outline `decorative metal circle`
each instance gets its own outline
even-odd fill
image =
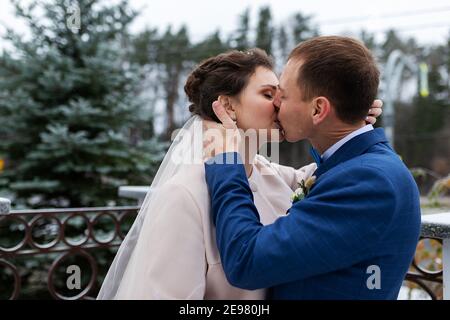
[[[92,221],[90,225],[90,230],[92,239],[99,244],[103,244],[103,245],[112,243],[116,237],[118,228],[118,223],[117,219],[112,213],[108,212],[103,212],[105,213],[101,213],[95,217]],[[113,223],[114,223],[114,229],[111,236],[105,241],[100,240],[96,234],[95,233],[95,225],[99,223],[100,219],[104,216],[109,217],[111,218]]]
[[[17,269],[14,265],[7,261],[2,259],[0,259],[0,266],[4,266],[12,271],[14,278],[14,289],[9,299],[10,300],[14,300],[18,298],[20,292],[21,286],[21,278]]]
[[[62,237],[61,229],[62,229],[61,221],[56,217],[54,215],[42,216],[44,215],[39,215],[35,217],[30,221],[30,242],[29,240],[30,245],[36,248],[46,250],[52,248],[58,243],[59,243]],[[57,234],[54,240],[44,244],[38,244],[33,237],[33,230],[37,225],[37,223],[41,220],[45,220],[47,219],[51,221],[53,220],[56,221],[57,230]],[[51,228],[54,224],[48,223],[43,225],[47,226],[46,227],[50,226]]]
[[[8,215],[0,217],[0,222],[3,222],[9,220],[14,220],[19,221],[20,224],[24,226],[24,236],[23,238],[20,242],[15,245],[11,247],[4,247],[0,245],[0,253],[13,253],[23,248],[30,238],[30,229],[28,224],[26,220],[20,217],[14,216],[9,216]],[[10,233],[9,236],[11,236]]]
[[[93,287],[95,282],[97,278],[98,271],[97,264],[94,258],[87,252],[83,250],[71,250],[73,251],[66,252],[61,255],[53,262],[48,275],[48,286],[50,293],[54,298],[62,300],[76,300],[81,299],[86,296]],[[78,294],[74,296],[65,296],[57,292],[54,283],[53,279],[53,275],[56,269],[63,260],[70,256],[75,256],[80,255],[86,258],[89,263],[92,272],[91,277],[87,286]]]
[[[123,240],[126,236],[126,235],[130,230],[136,218],[137,213],[136,212],[126,211],[120,215],[119,222],[118,234],[121,239]],[[127,218],[132,218],[133,214],[135,216],[130,226],[126,232],[124,234],[123,227]]]
[[[80,213],[73,213],[75,214],[71,214],[67,219],[66,218],[62,225],[62,231],[61,231],[63,238],[64,243],[68,245],[68,246],[75,247],[80,246],[86,243],[89,239],[90,222],[89,218],[85,215]],[[77,217],[81,217],[84,221],[86,225],[85,231],[86,233],[84,237],[84,239],[77,241],[71,241],[68,237],[66,233],[68,229],[68,226],[70,226],[70,222],[72,219],[76,219]]]
[[[419,241],[417,246],[413,262],[413,267],[423,274],[435,277],[441,276],[443,273],[442,248],[442,240],[438,239],[424,238]],[[429,261],[429,268],[426,268],[420,265],[424,260]],[[433,242],[436,250],[435,254],[431,253],[430,247],[433,247]],[[436,264],[441,267],[436,270],[431,270]],[[427,249],[425,241],[431,242]],[[437,248],[435,247],[437,243]]]

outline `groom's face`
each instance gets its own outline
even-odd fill
[[[293,142],[308,138],[311,134],[311,131],[313,127],[312,117],[313,111],[311,101],[307,102],[302,100],[302,94],[298,84],[298,71],[302,64],[302,61],[289,60],[284,69],[280,79],[280,88],[281,94],[278,118],[284,131],[284,136],[287,141]]]

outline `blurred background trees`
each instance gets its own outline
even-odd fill
[[[120,185],[138,183],[148,184],[163,153],[163,145],[154,138],[150,129],[151,117],[142,118],[142,102],[138,96],[143,74],[137,65],[127,60],[126,52],[121,45],[128,36],[126,29],[135,16],[125,2],[116,6],[98,7],[96,1],[80,1],[81,24],[79,30],[72,30],[66,23],[68,11],[67,1],[55,0],[45,4],[34,2],[26,7],[16,2],[16,14],[26,21],[31,31],[31,38],[27,40],[9,29],[5,40],[10,41],[14,49],[4,51],[0,58],[0,109],[1,117],[0,136],[0,153],[6,157],[5,169],[1,176],[1,186],[14,194],[15,204],[34,207],[55,207],[100,206],[116,199],[117,189]],[[136,133],[136,126],[143,121],[148,125]],[[37,9],[41,9],[42,17],[38,16]]]

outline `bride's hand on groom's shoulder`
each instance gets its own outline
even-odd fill
[[[212,107],[217,117],[222,123],[218,123],[214,121],[207,120],[203,120],[203,159],[207,160],[221,153],[234,152],[240,152],[241,144],[241,135],[235,123],[228,114],[225,109],[219,101],[213,101]]]
[[[366,118],[366,123],[371,124],[373,124],[372,125],[376,123],[377,119],[382,113],[382,109],[383,103],[381,100],[377,99],[375,99],[370,109],[369,110],[368,115]]]

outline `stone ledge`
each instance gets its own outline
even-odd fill
[[[434,214],[422,215],[421,236],[424,237],[429,237],[441,239],[450,239],[450,210],[449,212],[445,212]]]
[[[119,187],[118,195],[121,197],[138,200],[138,205],[141,205],[144,200],[146,195],[150,189],[150,187],[148,186],[123,186]]]

